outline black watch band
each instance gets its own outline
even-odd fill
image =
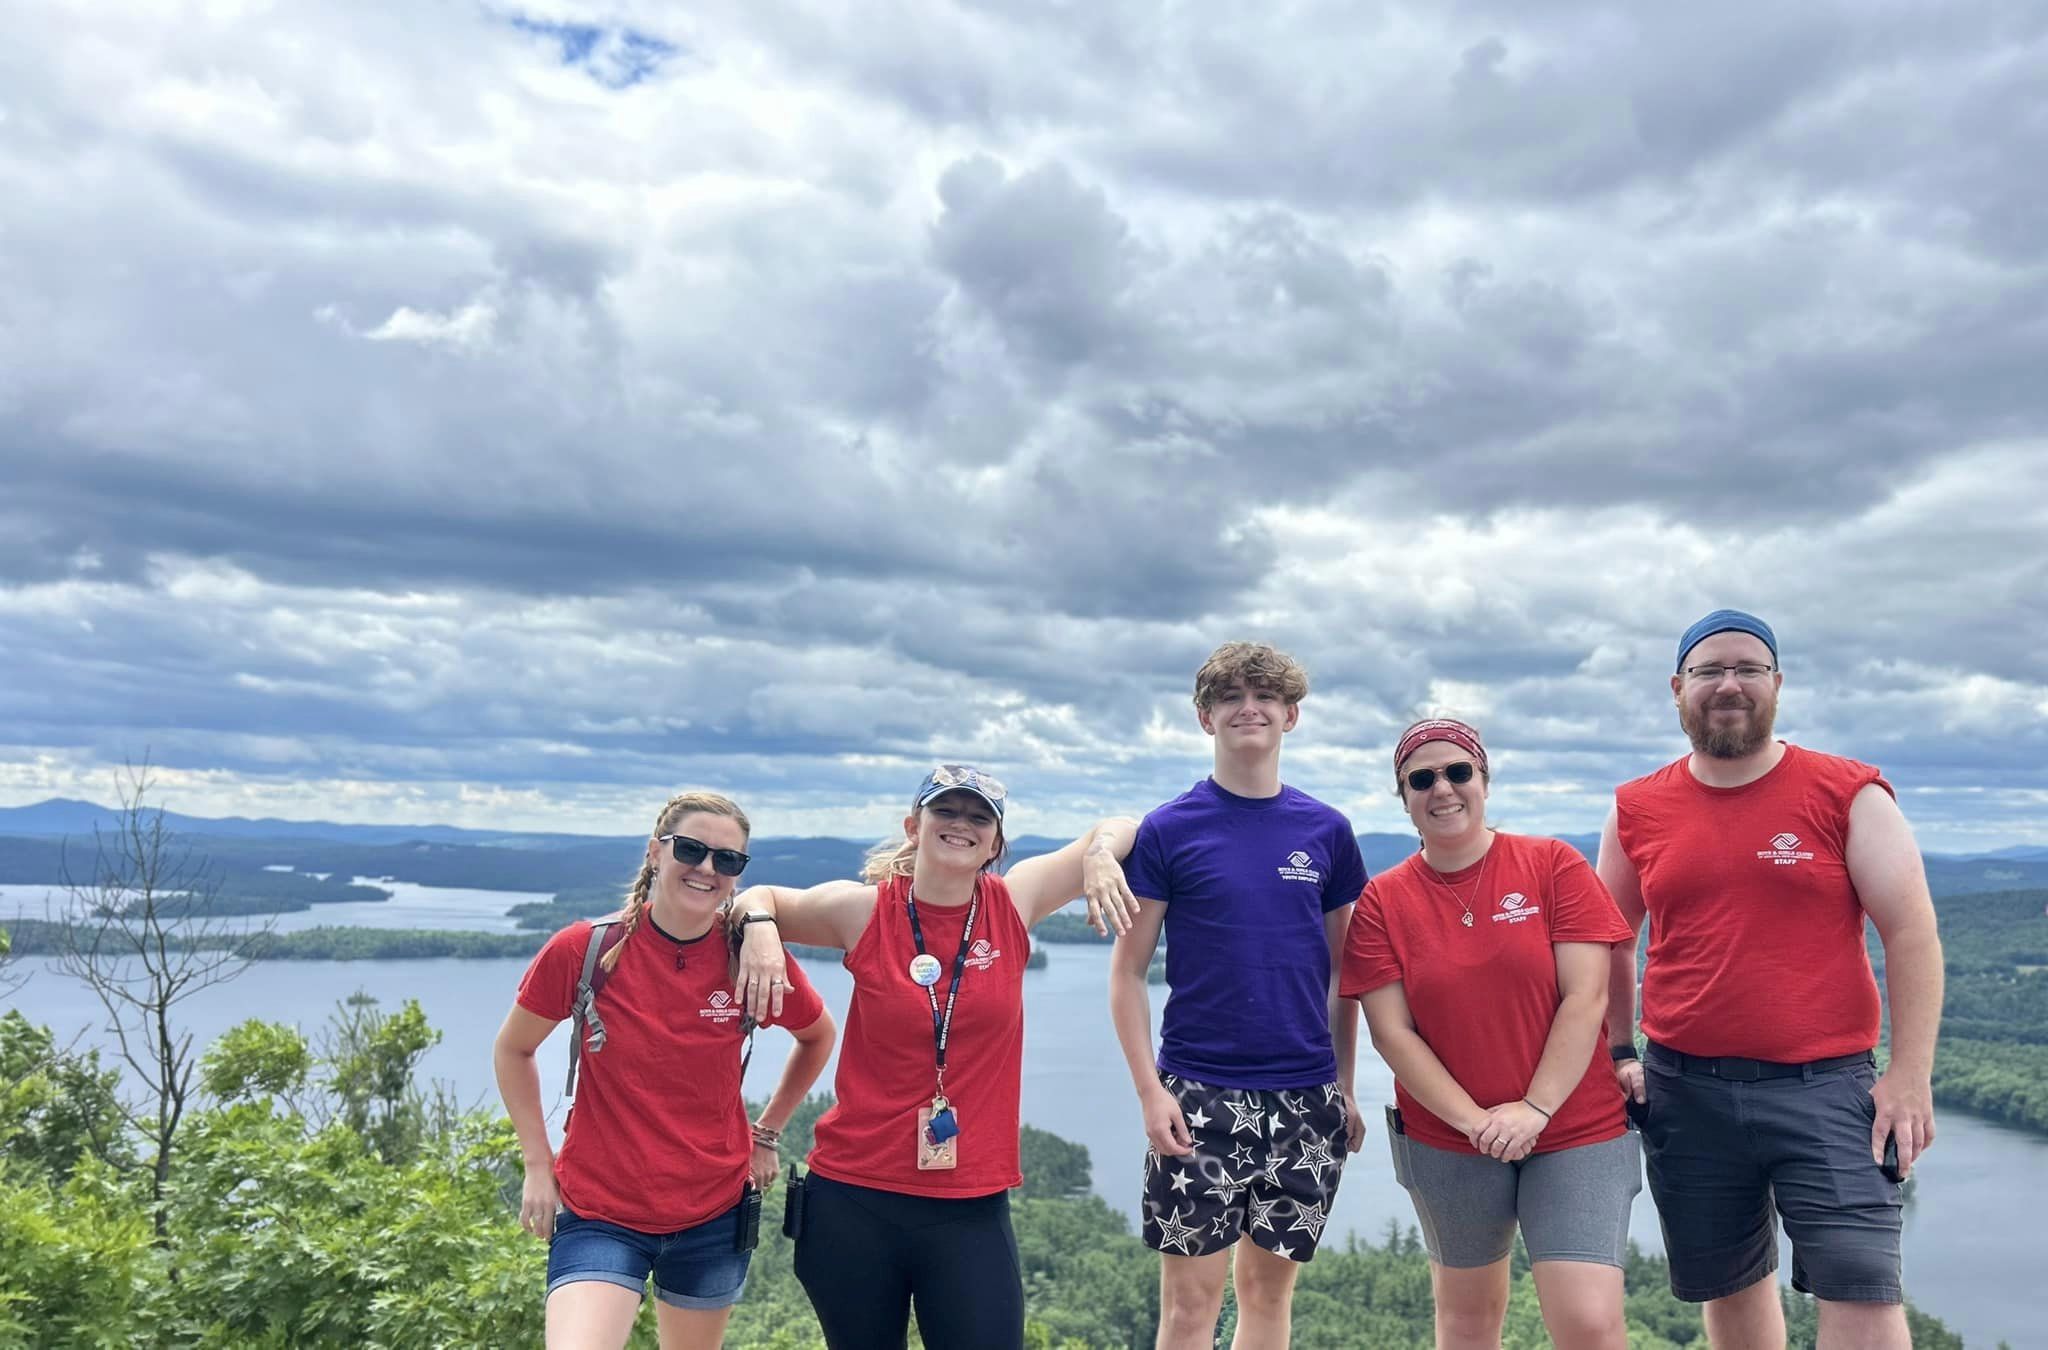
[[[1639,1055],[1634,1043],[1622,1045],[1610,1045],[1610,1058],[1617,1063],[1630,1060],[1639,1060]]]
[[[773,924],[777,922],[776,916],[760,911],[751,911],[740,917],[737,926],[743,933],[746,926],[755,923],[768,923]]]

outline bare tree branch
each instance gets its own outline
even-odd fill
[[[158,1240],[165,1239],[164,1194],[195,1068],[191,1033],[178,1028],[173,1010],[185,1000],[242,973],[271,932],[272,924],[219,915],[215,907],[221,879],[166,827],[161,808],[150,804],[157,781],[146,756],[141,765],[128,764],[116,779],[117,819],[110,828],[94,830],[94,854],[89,875],[74,879],[66,856],[63,883],[68,900],[58,926],[58,969],[86,984],[100,1000],[121,1059],[145,1087],[140,1098],[123,1102],[123,1111],[149,1147],[153,1206]]]

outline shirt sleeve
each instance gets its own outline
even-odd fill
[[[1378,882],[1368,883],[1358,898],[1348,929],[1341,967],[1339,991],[1341,997],[1353,997],[1401,980],[1403,973],[1386,927]]]
[[[793,1031],[800,1031],[813,1025],[824,1012],[824,1001],[809,978],[799,959],[785,951],[785,970],[789,984],[784,996],[782,1013],[778,1016],[771,1015],[767,1023]]]
[[[1148,814],[1140,824],[1133,846],[1123,865],[1127,884],[1135,897],[1169,903],[1172,899],[1166,840],[1155,811]]]
[[[1325,914],[1357,901],[1366,885],[1368,877],[1354,829],[1348,820],[1340,816],[1331,847],[1331,871],[1323,892],[1321,907]]]
[[[1628,940],[1633,932],[1593,868],[1578,851],[1562,841],[1550,840],[1552,893],[1546,909],[1551,937],[1554,942],[1586,942],[1611,944]]]
[[[533,959],[522,978],[516,997],[517,1005],[549,1021],[563,1021],[571,1015],[583,961],[594,931],[588,922],[579,921],[551,936]]]

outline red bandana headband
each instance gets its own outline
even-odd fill
[[[1454,744],[1473,756],[1476,765],[1483,775],[1488,772],[1487,758],[1476,729],[1455,719],[1439,718],[1418,722],[1405,733],[1398,744],[1394,757],[1396,773],[1412,754],[1427,742],[1439,741]]]

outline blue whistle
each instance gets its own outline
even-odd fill
[[[958,1135],[959,1129],[953,1110],[949,1107],[933,1115],[929,1120],[926,1131],[928,1141],[934,1145],[942,1144]]]

